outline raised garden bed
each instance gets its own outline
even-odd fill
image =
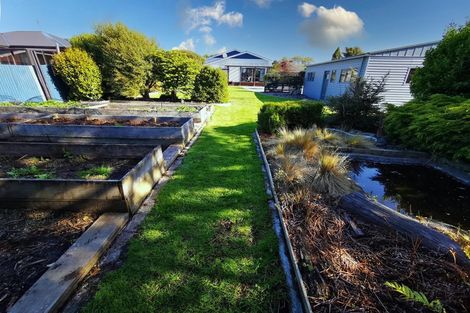
[[[77,114],[51,114],[53,115],[22,113],[11,113],[9,114],[0,114],[0,139],[6,141],[30,141],[53,142],[84,143],[120,143],[161,145],[165,147],[172,144],[185,144],[191,139],[194,133],[194,123],[192,118],[153,117],[131,116],[87,115]]]
[[[0,215],[0,312],[4,312],[41,276],[98,217],[97,213],[87,212],[47,211],[31,210],[1,209]]]
[[[468,261],[458,244],[442,233],[428,227],[411,218],[376,203],[356,191],[342,196],[335,192],[344,184],[354,188],[351,181],[334,179],[336,175],[341,176],[342,170],[332,165],[341,159],[340,155],[324,158],[316,143],[295,136],[284,140],[291,143],[278,146],[279,141],[274,141],[272,137],[263,137],[264,148],[268,151],[268,169],[272,169],[279,207],[286,230],[286,238],[292,246],[294,263],[300,270],[298,280],[306,311],[327,312],[361,311],[370,312],[429,312],[431,300],[436,310],[444,308],[448,312],[465,312],[470,310],[470,269]],[[423,293],[429,301],[428,306],[410,299],[406,300],[396,290],[408,287],[413,291]],[[312,164],[317,161],[322,171],[335,171],[332,176],[317,176],[321,171],[310,169],[306,159]],[[286,154],[301,151],[304,156],[291,157]],[[446,245],[457,249],[452,251],[440,249]],[[364,215],[364,209],[369,209],[370,215]],[[303,149],[294,148],[295,144],[302,145]],[[397,221],[400,227],[395,228]]]
[[[204,123],[209,119],[213,112],[213,106],[209,104],[191,104],[169,103],[155,103],[149,102],[137,103],[124,101],[122,102],[111,102],[95,105],[85,105],[68,107],[64,106],[55,107],[51,106],[34,106],[16,105],[4,106],[0,105],[0,113],[38,113],[61,114],[75,114],[98,115],[133,115],[146,116],[169,117],[182,117],[193,118],[195,123]]]
[[[70,145],[43,143],[24,144],[4,142],[0,144],[3,161],[0,171],[0,208],[6,208],[70,210],[110,211],[134,213],[164,172],[164,162],[161,147],[151,148],[147,146],[123,145]]]

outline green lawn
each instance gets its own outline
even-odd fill
[[[258,96],[251,92],[236,88],[230,88],[232,106],[226,107],[217,107],[213,120],[186,156],[182,165],[158,196],[156,206],[145,220],[138,237],[131,241],[124,265],[117,270],[107,275],[100,285],[97,293],[85,308],[85,312],[274,312],[286,306],[287,296],[284,284],[285,279],[278,260],[278,246],[265,193],[261,164],[251,137],[256,125],[256,115],[263,100],[272,100],[272,97]]]

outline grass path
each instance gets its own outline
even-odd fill
[[[261,100],[253,93],[239,88],[230,88],[232,106],[218,107],[212,121],[185,158],[183,164],[158,196],[156,206],[146,219],[138,236],[131,241],[124,265],[105,277],[92,301],[85,307],[84,312],[275,312],[286,303],[285,280],[278,261],[277,239],[272,228],[271,214],[267,206],[260,160],[257,155],[252,137]]]

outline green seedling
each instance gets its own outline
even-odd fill
[[[113,169],[113,167],[102,165],[101,166],[93,167],[79,172],[79,177],[83,179],[107,179],[111,176]]]
[[[54,174],[45,170],[39,168],[34,165],[29,166],[21,168],[16,168],[14,167],[9,171],[7,173],[10,177],[15,178],[25,178],[32,177],[38,179],[52,179],[54,176]]]

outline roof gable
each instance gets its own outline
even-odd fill
[[[261,59],[263,58],[254,55],[250,53],[245,53],[247,52],[243,53],[233,56],[234,59]]]

